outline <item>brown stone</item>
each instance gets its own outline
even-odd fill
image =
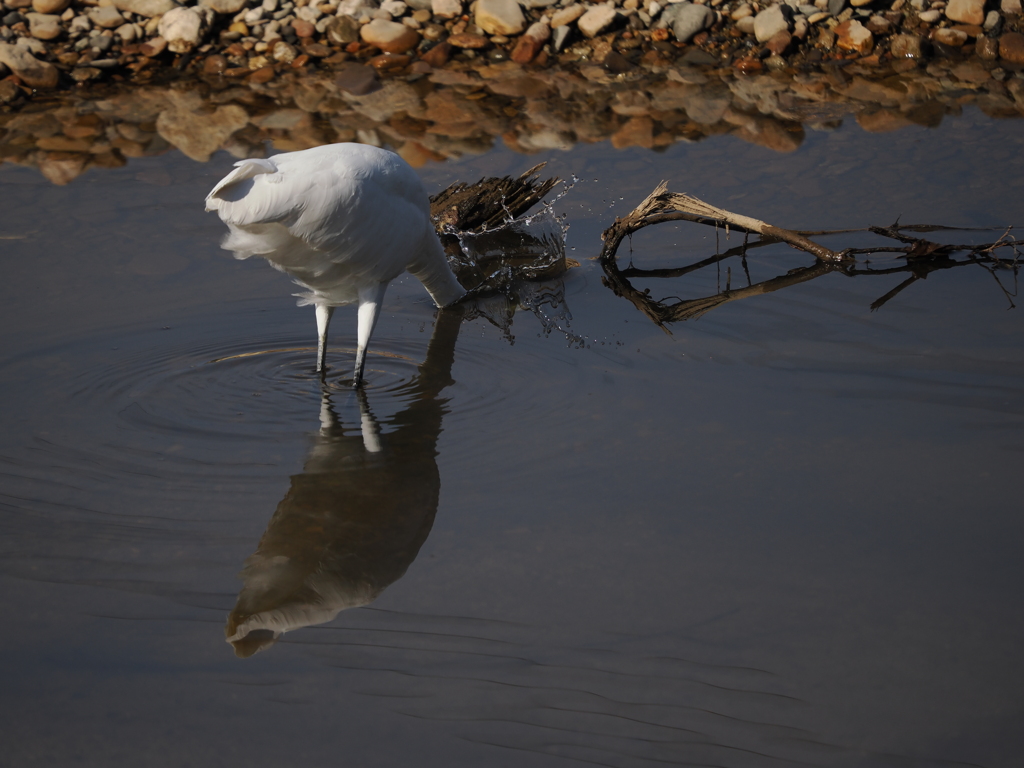
[[[789,47],[792,41],[792,35],[787,31],[783,30],[775,34],[766,42],[766,46],[773,54],[782,55]]]
[[[387,70],[407,67],[411,61],[411,56],[403,54],[389,54],[385,53],[371,58],[367,62],[368,65],[373,67],[378,70]]]
[[[309,38],[313,37],[316,31],[314,24],[304,19],[295,19],[292,23],[293,30],[298,38]]]
[[[851,19],[837,25],[834,30],[837,37],[837,44],[840,49],[864,55],[870,54],[874,46],[873,34],[857,20]]]
[[[43,14],[61,14],[70,4],[70,0],[32,0],[31,5],[35,12]]]
[[[445,42],[436,45],[421,55],[421,60],[434,68],[439,68],[444,66],[447,62],[451,53],[452,47],[449,43]]]
[[[914,59],[918,59],[922,57],[922,41],[920,37],[916,35],[906,34],[897,34],[892,37],[890,41],[890,52],[893,58],[898,59],[907,58]]]
[[[215,75],[223,73],[227,66],[227,61],[223,55],[215,54],[206,58],[203,62],[203,73],[206,75]]]
[[[961,31],[949,28],[939,28],[932,31],[932,40],[941,44],[953,47],[961,47],[966,43],[968,38],[967,34]]]
[[[540,51],[543,47],[544,41],[525,35],[518,40],[512,52],[511,57],[512,61],[524,65],[530,63]]]
[[[308,43],[303,48],[303,52],[310,57],[315,58],[325,58],[331,56],[333,52],[328,46],[317,43]]]
[[[975,47],[975,52],[977,56],[983,60],[992,61],[998,58],[999,54],[999,42],[994,38],[983,36],[977,39]]]
[[[1002,35],[999,40],[999,54],[1000,58],[1009,62],[1019,64],[1024,64],[1024,35],[1014,32],[1007,32]]]
[[[763,69],[763,65],[759,59],[752,57],[748,57],[739,59],[733,62],[732,66],[737,71],[744,74],[749,74],[759,72]]]
[[[259,84],[268,82],[273,79],[275,74],[273,66],[267,65],[254,70],[249,77],[249,81],[253,83]]]
[[[295,69],[300,69],[308,64],[310,60],[310,57],[308,53],[302,53],[295,58],[291,63],[291,67]]]
[[[490,43],[485,36],[468,33],[461,33],[450,36],[447,41],[451,45],[459,48],[470,49],[480,49],[485,47]]]

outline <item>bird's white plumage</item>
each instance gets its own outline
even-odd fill
[[[240,258],[260,256],[310,290],[301,303],[314,304],[328,321],[333,307],[359,302],[360,342],[369,339],[386,285],[406,269],[421,280],[438,306],[450,305],[465,294],[451,271],[431,221],[428,196],[416,173],[394,153],[370,146],[349,143],[331,145],[259,159],[242,160],[206,197],[206,209],[215,210],[230,230],[222,245]],[[322,322],[320,361],[322,365],[326,322]],[[361,355],[357,355],[357,384],[361,370]]]

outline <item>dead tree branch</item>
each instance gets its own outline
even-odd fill
[[[753,218],[721,209],[686,194],[668,192],[667,182],[663,182],[626,217],[617,219],[602,235],[604,243],[599,259],[604,262],[614,259],[617,249],[623,238],[644,227],[668,221],[683,220],[756,234],[768,240],[785,242],[824,261],[839,261],[844,257],[810,240],[798,232],[777,227]]]

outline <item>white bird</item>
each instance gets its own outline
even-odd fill
[[[311,292],[300,295],[300,305],[315,305],[318,330],[317,371],[325,371],[327,330],[335,307],[358,302],[358,324],[354,387],[361,384],[367,345],[376,323],[388,283],[407,270],[421,281],[438,307],[449,306],[466,294],[451,270],[431,220],[428,196],[421,181],[409,165],[391,151],[353,143],[341,143],[277,155],[267,159],[246,159],[235,164],[235,169],[219,182],[206,198],[206,211],[216,210],[230,231],[221,245],[241,259],[259,255]]]

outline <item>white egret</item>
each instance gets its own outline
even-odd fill
[[[259,255],[311,292],[300,296],[300,305],[315,305],[318,330],[317,371],[324,372],[328,328],[335,306],[358,303],[357,349],[353,386],[361,385],[367,345],[378,318],[386,288],[391,280],[407,270],[421,281],[438,307],[450,306],[466,294],[450,268],[431,220],[428,196],[420,179],[408,164],[391,151],[353,143],[342,143],[276,155],[268,159],[243,159],[206,197],[206,211],[215,210],[230,230],[221,245],[241,259]]]

